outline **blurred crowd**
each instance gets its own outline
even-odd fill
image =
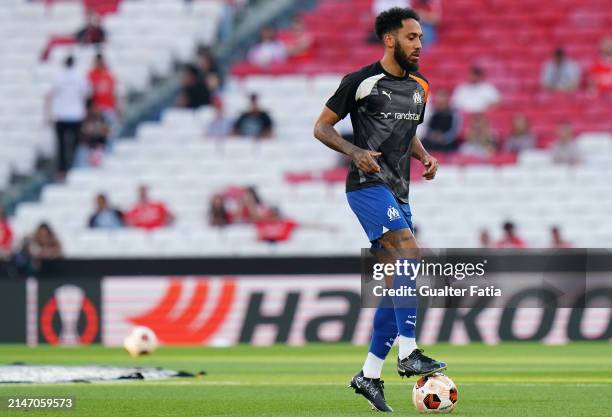
[[[510,221],[507,221],[502,224],[501,232],[501,236],[496,240],[493,239],[488,229],[482,229],[479,234],[479,239],[480,247],[492,249],[492,248],[505,249],[521,249],[528,248],[529,246],[528,242],[520,236],[514,223]],[[563,249],[572,247],[571,243],[563,238],[559,226],[554,225],[549,228],[549,248],[556,249]]]
[[[13,240],[13,232],[2,210],[0,213],[0,259],[9,261],[9,265],[15,274],[23,276],[27,276],[40,267],[43,261],[54,260],[62,258],[63,254],[61,243],[51,226],[45,222],[40,223],[32,233],[26,236],[17,245]]]
[[[210,226],[224,228],[233,225],[250,225],[255,228],[257,241],[275,243],[288,241],[298,228],[308,228],[336,232],[335,228],[325,224],[300,222],[282,213],[279,208],[263,201],[254,187],[230,187],[212,197],[205,215],[205,220]],[[124,211],[110,204],[105,194],[98,194],[95,199],[95,208],[88,222],[88,227],[94,229],[114,230],[125,228],[134,228],[151,231],[172,226],[176,218],[164,202],[150,199],[147,186],[139,186],[137,201]],[[29,273],[40,267],[42,261],[62,258],[63,254],[61,242],[51,226],[44,221],[30,234],[17,244],[14,240],[12,229],[4,212],[0,209],[0,257],[9,261],[21,273]],[[531,247],[528,241],[521,237],[514,223],[509,220],[502,224],[500,231],[495,239],[487,228],[480,230],[478,239],[480,248],[497,249],[522,249]],[[559,226],[554,225],[549,228],[549,238],[548,247],[554,249],[571,248],[572,244],[563,237]],[[425,248],[428,242],[424,241],[420,244]]]
[[[490,113],[504,108],[504,95],[496,85],[488,79],[483,68],[473,65],[466,80],[457,84],[452,90],[438,89],[429,101],[423,132],[423,143],[433,152],[460,156],[475,161],[487,161],[496,156],[515,156],[526,150],[539,148],[552,143],[550,155],[553,163],[573,165],[581,163],[582,159],[574,143],[576,135],[575,128],[570,120],[557,120],[554,137],[544,136],[532,127],[532,118],[527,108],[513,115],[510,128],[498,125],[498,120],[491,118]],[[206,137],[218,139],[234,136],[243,136],[261,139],[272,137],[273,122],[268,112],[260,107],[258,95],[251,95],[248,107],[241,114],[231,117],[226,114],[219,92],[223,82],[211,51],[202,51],[196,63],[185,67],[182,91],[176,105],[191,108],[209,105],[214,107],[214,119],[205,129]],[[548,59],[542,62],[540,78],[540,91],[568,95],[568,100],[578,91],[587,91],[590,96],[608,95],[612,89],[612,36],[601,40],[600,53],[587,68],[583,68],[561,48],[556,48]],[[315,40],[301,19],[296,18],[290,27],[281,30],[268,26],[261,29],[260,40],[247,52],[247,60],[253,65],[265,68],[273,64],[312,59]],[[441,21],[443,10],[441,0],[372,0],[372,16],[391,7],[412,7],[421,15],[425,49],[437,41],[437,30]],[[350,127],[342,135],[350,137]]]
[[[195,109],[205,106],[212,106],[214,110],[214,116],[212,120],[204,129],[205,136],[212,139],[223,139],[229,137],[248,137],[258,139],[267,139],[272,137],[274,124],[269,112],[262,108],[257,94],[250,94],[248,98],[248,106],[239,114],[233,118],[226,114],[220,92],[223,86],[223,79],[217,63],[209,48],[201,47],[195,62],[185,65],[182,70],[180,91],[176,101],[176,106],[182,108]]]
[[[173,214],[164,202],[157,200],[151,199],[149,189],[146,185],[139,185],[137,192],[137,201],[125,211],[119,209],[110,204],[106,195],[101,193],[96,196],[95,201],[95,209],[89,219],[88,224],[89,228],[104,229],[115,229],[129,227],[147,230],[152,230],[169,226],[174,222],[175,218]]]
[[[269,204],[260,197],[255,187],[230,187],[212,197],[207,215],[209,225],[217,227],[224,227],[235,224],[251,224],[256,228],[258,240],[274,243],[289,240],[294,230],[301,225],[293,219],[283,215],[278,207]]]
[[[46,97],[45,112],[46,121],[53,126],[56,139],[57,180],[62,180],[72,167],[95,166],[99,165],[116,132],[119,115],[116,96],[116,83],[114,75],[107,65],[102,53],[97,53],[89,71],[85,74],[78,70],[74,57],[68,56],[64,61],[63,66],[54,79]]]
[[[471,70],[467,81],[458,84],[452,93],[446,90],[437,90],[431,104],[432,109],[425,125],[424,144],[428,149],[447,153],[454,152],[464,155],[485,159],[499,152],[511,154],[518,154],[524,150],[538,148],[538,138],[532,129],[528,113],[519,112],[513,115],[511,130],[504,135],[498,134],[486,113],[500,107],[503,103],[503,96],[495,85],[487,80],[483,70],[475,65]],[[599,57],[593,60],[592,65],[584,72],[577,63],[568,56],[563,48],[555,49],[550,59],[542,64],[540,79],[540,90],[568,95],[564,99],[569,99],[582,87],[592,97],[608,95],[612,92],[612,37],[607,37],[601,40]],[[551,158],[554,163],[573,165],[581,162],[581,156],[575,144],[575,132],[570,120],[559,120],[551,149]],[[466,127],[462,125],[465,119],[469,120]]]
[[[498,153],[517,155],[524,151],[537,148],[541,142],[533,128],[528,109],[513,115],[510,130],[504,131],[494,124],[489,114],[504,105],[504,96],[499,87],[489,80],[484,69],[474,64],[464,80],[451,89],[435,89],[429,103],[423,131],[423,142],[427,150],[485,160]],[[67,56],[48,93],[45,106],[46,118],[53,126],[56,139],[57,179],[61,180],[72,167],[100,165],[116,134],[121,113],[116,94],[116,78],[100,51],[85,74],[79,71],[73,56]],[[194,61],[183,66],[180,75],[180,90],[175,102],[176,107],[193,109],[209,106],[214,110],[214,117],[204,128],[204,137],[216,140],[237,137],[247,137],[262,140],[273,138],[275,123],[268,110],[263,108],[259,94],[250,94],[244,109],[237,115],[228,115],[221,98],[226,79],[212,50],[201,46]],[[286,242],[299,227],[327,228],[323,225],[300,223],[260,197],[255,187],[231,187],[215,194],[207,204],[205,220],[211,226],[222,228],[238,224],[254,226],[259,241]],[[549,58],[541,62],[540,91],[563,95],[569,100],[581,90],[593,97],[612,95],[612,36],[601,39],[599,54],[587,67],[582,67],[561,47],[554,49]],[[176,219],[166,203],[151,198],[148,186],[138,187],[136,202],[123,208],[113,205],[105,194],[95,196],[95,208],[86,225],[93,229],[110,229],[133,228],[152,230],[172,226]],[[295,19],[289,28],[283,29],[267,26],[260,31],[259,38],[246,54],[248,62],[261,68],[284,62],[307,62],[313,58],[316,40],[301,19]],[[17,245],[9,221],[0,209],[0,254],[25,270],[37,267],[43,259],[62,258],[62,245],[49,223],[42,223]],[[372,15],[396,6],[413,8],[421,15],[425,49],[436,43],[443,10],[441,0],[372,0]],[[576,132],[570,120],[558,120],[549,158],[555,163],[569,165],[581,164],[582,159],[575,142]],[[98,16],[90,12],[84,26],[76,33],[51,39],[43,53],[43,59],[47,58],[54,46],[71,42],[102,46],[108,37]],[[512,221],[506,221],[495,239],[487,229],[478,231],[480,246],[487,248],[523,248],[529,246]],[[236,14],[242,10],[247,0],[226,1],[218,39],[227,39],[232,32]],[[549,247],[554,248],[571,247],[558,226],[551,226]],[[341,128],[343,136],[351,138],[350,126]],[[374,41],[369,34],[364,34],[364,41]]]

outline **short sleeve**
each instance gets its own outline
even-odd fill
[[[355,73],[347,75],[343,78],[338,88],[331,98],[327,101],[326,106],[338,115],[339,119],[344,119],[354,108],[356,104],[355,96],[359,83],[359,78]]]
[[[429,98],[429,84],[427,81],[427,88],[425,92],[424,103],[420,118],[418,124],[418,125],[422,124],[425,120],[426,111],[427,109],[427,105]]]
[[[419,125],[423,123],[425,119],[425,115],[427,104],[427,102],[425,102],[423,106],[423,110],[422,110],[418,124]]]
[[[409,76],[414,80],[420,85],[424,92],[423,103],[423,108],[419,119],[418,124],[419,125],[423,123],[425,119],[425,115],[426,107],[429,97],[429,93],[430,89],[429,87],[429,83],[420,73],[416,72]]]

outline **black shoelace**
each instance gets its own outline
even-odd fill
[[[366,385],[363,387],[371,398],[375,398],[376,394],[381,393],[382,395],[382,388],[384,388],[384,381],[383,381],[379,379],[378,380],[374,379],[368,379],[364,378],[365,383],[366,382],[371,382],[363,385]],[[383,397],[384,399],[384,394]]]
[[[376,385],[380,392],[383,399],[385,398],[384,395],[384,381],[379,379],[380,380],[377,380],[373,381],[375,385]]]
[[[431,358],[423,354],[424,349],[416,349],[415,352],[417,352],[412,354],[409,356],[413,356],[413,359],[419,359],[424,362],[428,362],[430,363],[435,361]]]

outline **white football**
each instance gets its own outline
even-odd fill
[[[416,382],[413,389],[413,403],[417,410],[424,413],[449,413],[453,411],[456,405],[458,398],[458,391],[454,382],[448,377],[440,373],[419,378]]]
[[[158,345],[157,335],[149,328],[144,326],[136,326],[124,340],[124,346],[125,348],[131,356],[136,357],[145,354],[150,354],[154,352]]]

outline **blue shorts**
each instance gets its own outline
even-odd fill
[[[392,231],[409,228],[413,232],[412,215],[409,204],[403,203],[397,200],[391,191],[385,185],[377,185],[346,193],[349,205],[359,220],[368,238],[375,248],[379,246],[377,241],[382,235],[388,231]]]

